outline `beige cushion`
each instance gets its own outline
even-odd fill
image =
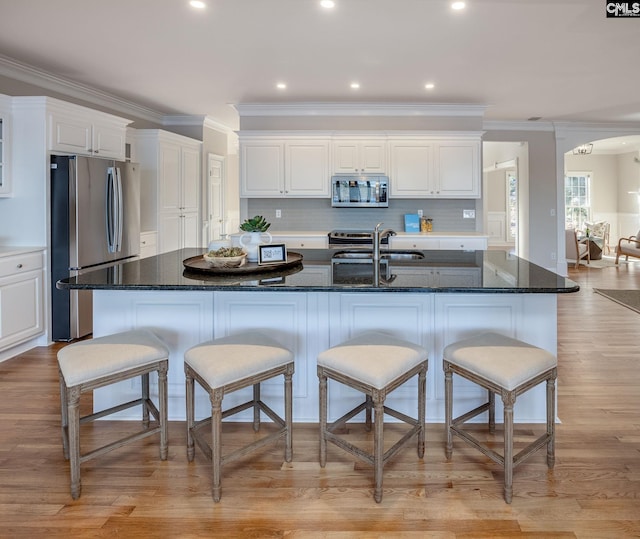
[[[427,351],[422,347],[407,341],[397,339],[389,335],[378,332],[368,332],[320,353],[317,359],[317,365],[328,368],[378,389],[382,389],[394,380],[427,359]]]
[[[290,351],[271,338],[257,331],[252,331],[213,340],[195,346],[186,351],[184,358],[186,363],[204,379],[211,389],[218,388],[284,365],[293,361],[294,357]]]
[[[59,365],[67,387],[71,387],[92,381],[102,377],[125,372],[133,368],[143,366],[169,357],[169,350],[161,340],[149,330],[133,330],[127,332],[119,333],[78,342],[62,348],[57,355]]]
[[[444,358],[451,363],[459,366],[508,390],[514,389],[538,375],[558,365],[554,355],[542,349],[515,339],[494,333],[486,333],[451,344],[444,349]]]

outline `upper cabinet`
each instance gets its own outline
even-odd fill
[[[57,105],[49,114],[49,149],[53,152],[60,152],[124,160],[125,156],[126,126],[130,121],[118,117],[72,105]]]
[[[10,157],[11,102],[11,98],[0,94],[0,197],[11,195]]]
[[[425,137],[390,139],[390,196],[398,198],[479,198],[481,194],[480,135],[471,137],[459,137],[448,139]]]
[[[136,157],[141,167],[142,191],[146,194],[141,200],[141,229],[147,231],[157,230],[157,252],[162,253],[185,247],[200,247],[200,234],[201,224],[199,208],[200,204],[201,162],[201,142],[190,138],[160,130],[138,130],[136,144]]]
[[[241,197],[329,197],[329,139],[320,137],[279,138],[271,137],[241,138],[240,144],[241,174]]]
[[[332,146],[332,169],[334,174],[365,173],[376,173],[383,174],[387,172],[387,144],[385,140],[375,139],[334,139]]]

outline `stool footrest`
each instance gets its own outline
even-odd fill
[[[504,466],[505,459],[503,455],[498,453],[490,448],[488,446],[466,431],[452,424],[451,431],[484,454],[498,464]],[[548,434],[544,434],[534,441],[529,444],[513,457],[513,467],[515,467],[550,441],[552,437]]]
[[[136,406],[141,405],[146,406],[149,411],[153,414],[157,421],[159,417],[159,412],[152,402],[142,398],[121,404],[84,416],[80,418],[80,424],[84,424]]]
[[[120,439],[102,447],[96,449],[79,456],[80,463],[82,463],[93,458],[107,453],[113,450],[121,447],[129,443],[130,443],[147,437],[162,431],[160,426],[156,426]]]

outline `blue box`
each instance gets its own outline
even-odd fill
[[[418,214],[404,214],[405,226],[405,233],[420,233],[420,219]]]

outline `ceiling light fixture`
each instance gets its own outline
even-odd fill
[[[325,8],[326,9],[330,9],[335,7],[335,2],[332,0],[322,0],[320,3],[321,7]]]
[[[456,2],[452,2],[451,7],[452,9],[457,10],[461,10],[465,8],[466,6],[465,2],[461,1],[454,1]]]
[[[286,83],[280,82],[281,83],[277,83],[276,86],[277,88],[282,90],[287,88],[287,87]]]
[[[360,88],[360,84],[358,82],[354,82],[350,84],[351,89],[358,89]]]
[[[587,155],[592,153],[593,146],[594,145],[590,143],[588,144],[583,144],[573,149],[573,155]]]
[[[435,84],[433,83],[426,83],[425,85],[425,89],[430,90],[434,89],[435,88]]]
[[[204,9],[206,6],[205,2],[198,0],[190,0],[189,5],[190,3],[191,7],[198,9]]]

